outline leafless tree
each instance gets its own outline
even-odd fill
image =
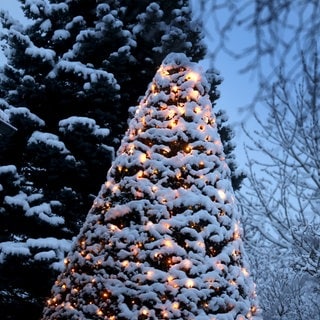
[[[279,74],[277,82],[273,85],[272,94],[267,102],[267,115],[255,113],[258,128],[253,132],[245,131],[252,142],[246,149],[247,153],[249,173],[246,187],[240,193],[239,199],[245,216],[246,236],[252,239],[259,233],[273,249],[276,258],[268,263],[275,263],[274,268],[290,269],[293,275],[288,276],[287,281],[282,275],[278,281],[279,271],[273,272],[269,269],[264,271],[272,278],[265,282],[260,279],[261,285],[266,286],[275,294],[275,285],[270,283],[276,279],[277,283],[291,292],[295,299],[295,319],[299,319],[299,313],[305,314],[301,309],[305,303],[304,298],[311,279],[320,288],[320,136],[320,84],[319,59],[316,53],[311,60],[307,61],[304,56],[301,63],[303,67],[302,82],[294,86]],[[252,254],[257,259],[261,259],[261,252]],[[310,296],[319,298],[320,290]],[[284,319],[285,309],[280,308],[284,314],[276,319]],[[269,294],[270,302],[277,299]],[[301,286],[292,286],[298,282]],[[279,293],[285,289],[279,287]]]
[[[287,0],[201,0],[200,2],[192,1],[196,14],[203,20],[207,38],[212,40],[212,45],[210,53],[213,59],[222,52],[242,62],[242,67],[238,67],[240,71],[254,73],[260,86],[256,97],[265,97],[266,89],[271,89],[270,85],[276,77],[279,70],[285,71],[286,81],[295,80],[301,71],[301,63],[300,56],[302,52],[306,55],[317,50],[317,41],[320,30],[320,2],[316,0],[299,0],[295,1]]]

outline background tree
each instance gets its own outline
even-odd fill
[[[223,0],[204,1],[198,3],[192,2],[200,7],[200,12],[205,16],[204,20],[209,17],[206,13],[210,12],[211,30],[205,24],[206,32],[213,43],[213,49],[210,54],[215,58],[220,53],[224,53],[244,63],[241,71],[255,73],[259,89],[257,97],[263,98],[267,96],[272,88],[272,83],[276,80],[280,69],[288,82],[295,82],[301,71],[301,53],[312,56],[317,49],[320,9],[317,1],[288,1],[284,0],[258,1],[243,0],[234,2]],[[239,32],[244,34],[241,41],[234,42],[235,38],[239,39]]]
[[[117,146],[127,121],[127,107],[135,104],[153,75],[159,61],[165,56],[173,42],[196,60],[202,58],[205,52],[199,25],[191,22],[191,16],[185,0],[174,3],[141,1],[133,7],[132,1],[99,1],[21,1],[26,16],[31,19],[29,26],[23,26],[3,12],[1,18],[3,37],[6,41],[5,52],[8,60],[1,73],[0,96],[4,99],[1,103],[1,109],[19,130],[3,147],[0,154],[1,204],[1,244],[0,248],[1,262],[1,302],[2,318],[19,319],[26,314],[37,319],[43,303],[43,298],[50,291],[51,281],[60,269],[64,254],[69,248],[71,237],[76,234],[99,188],[110,165],[114,146]]]
[[[268,248],[273,247],[273,254],[268,254],[274,262],[273,269],[287,270],[287,275],[283,279],[282,285],[291,290],[290,280],[300,284],[294,288],[299,291],[299,300],[295,302],[295,308],[287,308],[291,313],[285,312],[280,319],[303,319],[306,315],[306,304],[310,318],[317,318],[319,311],[314,302],[319,300],[320,275],[319,271],[320,261],[320,244],[319,240],[320,220],[319,202],[320,202],[319,184],[320,180],[319,172],[320,164],[319,154],[320,140],[319,121],[320,117],[319,104],[319,77],[318,58],[315,54],[313,65],[304,64],[304,81],[296,86],[296,92],[292,92],[292,86],[283,78],[279,77],[279,82],[275,84],[272,98],[268,102],[269,115],[266,120],[256,116],[260,129],[256,131],[256,137],[250,136],[253,143],[248,151],[252,154],[263,154],[263,158],[259,157],[248,157],[249,165],[248,184],[240,201],[247,216],[248,236],[253,232],[261,233],[267,241],[263,246]],[[284,259],[274,259],[282,252],[286,252]],[[261,252],[253,252],[259,261],[261,258]],[[270,280],[265,279],[266,283],[262,283],[264,288],[270,285]],[[269,304],[267,312],[271,313],[274,306]],[[291,292],[291,297],[298,293]],[[271,281],[276,281],[272,276]],[[280,301],[285,305],[285,301]]]
[[[185,55],[172,53],[165,58],[137,109],[104,184],[70,254],[66,259],[66,268],[53,287],[53,294],[44,313],[43,319],[85,319],[180,319],[217,317],[215,319],[254,319],[257,310],[254,300],[254,290],[248,273],[240,235],[239,215],[236,209],[229,169],[226,164],[222,146],[208,94],[208,83],[195,64],[190,62]]]

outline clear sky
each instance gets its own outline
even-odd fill
[[[220,85],[219,90],[221,94],[221,97],[217,103],[217,109],[222,109],[226,110],[229,117],[229,122],[233,127],[236,133],[235,142],[237,145],[237,161],[240,167],[244,168],[245,157],[241,146],[245,140],[245,136],[239,124],[245,117],[247,121],[248,114],[246,114],[239,112],[239,107],[246,105],[250,102],[255,92],[257,87],[247,74],[240,74],[239,71],[243,63],[240,62],[231,58],[225,54],[221,53],[217,58],[216,61],[207,60],[203,62],[204,68],[210,65],[215,67],[220,73],[223,79],[224,79],[222,85]],[[8,10],[12,16],[20,20],[24,19],[18,0],[0,0],[0,9]],[[238,45],[240,50],[249,34],[239,33],[234,39],[233,47],[237,48]],[[210,14],[207,14],[205,30],[206,29],[208,33],[208,37],[207,41],[210,49],[210,41],[214,40],[215,36],[209,32],[213,29],[210,27]],[[0,53],[0,64],[3,57]]]

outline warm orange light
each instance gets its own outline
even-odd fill
[[[164,240],[164,245],[169,248],[173,248],[173,244],[171,240],[167,239],[168,240]]]
[[[195,284],[193,280],[192,279],[188,279],[185,284],[185,285],[187,288],[191,288],[194,287],[194,283]]]
[[[110,230],[114,232],[114,231],[118,230],[118,227],[115,225],[111,224],[110,226]]]
[[[197,241],[197,245],[202,248],[206,247],[205,246],[204,242],[202,241]]]
[[[169,282],[172,282],[174,279],[175,278],[171,275],[170,274],[167,278],[168,283]]]
[[[142,164],[146,161],[147,157],[145,153],[142,153],[140,156],[140,161]]]
[[[218,190],[218,194],[221,199],[224,200],[226,199],[226,193],[222,190]]]
[[[166,222],[162,224],[164,225],[163,226],[167,229],[171,228],[170,227],[170,224]]]
[[[161,202],[162,204],[166,204],[167,203],[167,199],[163,198],[162,197]]]
[[[168,311],[164,310],[161,312],[163,317],[168,318],[169,315]]]
[[[142,178],[144,174],[144,173],[141,169],[137,174],[138,179],[139,178]]]
[[[232,286],[236,286],[236,282],[234,280],[230,280],[229,282]]]
[[[249,273],[246,268],[242,268],[241,270],[245,277],[248,277],[249,275]]]
[[[122,266],[126,268],[127,266],[128,268],[129,262],[128,260],[124,260],[121,264]]]
[[[128,147],[128,151],[127,151],[129,155],[133,154],[135,148],[133,144],[130,144]]]
[[[144,307],[141,311],[142,314],[144,315],[148,315],[149,314],[149,310],[148,309]]]
[[[192,151],[192,147],[189,145],[187,145],[185,149],[186,152],[189,153]]]
[[[160,67],[159,71],[162,76],[165,77],[169,75],[168,71],[165,69],[161,67]]]
[[[176,93],[178,92],[178,86],[173,86],[172,89],[173,92]]]
[[[176,310],[179,309],[179,302],[175,302],[172,304],[172,308]]]
[[[114,185],[112,189],[112,192],[115,193],[119,190],[119,186],[118,185]]]
[[[177,125],[177,120],[171,120],[169,124],[170,129],[171,128],[175,128]]]
[[[202,107],[198,106],[194,108],[194,113],[195,113],[197,114],[201,112],[201,108]]]
[[[234,239],[239,239],[240,237],[240,229],[238,224],[235,225],[234,235]]]
[[[171,119],[175,116],[176,113],[175,110],[172,109],[168,111],[168,118]]]
[[[147,279],[149,279],[149,280],[153,278],[154,274],[154,271],[150,270],[147,272]]]
[[[98,316],[102,316],[103,314],[103,313],[101,309],[97,309],[96,313]]]
[[[186,79],[189,80],[195,81],[196,82],[200,80],[200,75],[197,73],[193,71],[189,72],[186,76]]]

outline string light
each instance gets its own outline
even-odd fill
[[[188,80],[193,80],[191,81],[198,82],[200,79],[200,75],[197,73],[193,71],[189,72],[186,76],[187,81]]]
[[[146,159],[147,159],[147,155],[144,153],[141,154],[139,159],[142,164],[145,163]]]
[[[167,288],[173,292],[181,292],[172,288],[184,287],[189,289],[204,287],[199,278],[195,279],[189,278],[193,276],[197,270],[197,261],[193,269],[193,259],[197,251],[208,256],[212,261],[217,254],[223,252],[219,245],[211,243],[210,227],[206,228],[210,221],[203,217],[205,210],[200,210],[201,204],[182,197],[180,201],[179,196],[189,194],[185,189],[189,189],[194,186],[203,186],[211,180],[212,167],[210,163],[208,170],[203,170],[209,160],[204,156],[215,154],[217,147],[207,151],[205,142],[202,147],[200,140],[204,137],[205,141],[213,141],[216,145],[221,146],[220,139],[214,140],[214,135],[206,135],[198,132],[193,135],[185,134],[191,140],[187,143],[183,135],[179,136],[172,130],[174,141],[157,143],[154,138],[149,138],[147,133],[150,123],[146,124],[155,113],[158,126],[153,128],[174,128],[179,125],[179,129],[184,133],[184,123],[196,119],[195,128],[202,132],[206,130],[208,124],[214,124],[211,114],[211,106],[207,105],[203,108],[197,100],[200,94],[196,86],[189,82],[193,87],[180,89],[180,83],[176,84],[163,79],[158,88],[156,83],[152,83],[149,90],[149,95],[140,105],[140,118],[140,123],[128,133],[130,144],[126,139],[126,144],[123,148],[125,154],[120,166],[115,164],[111,172],[114,176],[111,181],[106,181],[105,186],[108,190],[106,199],[112,198],[110,191],[117,193],[115,199],[121,198],[121,206],[126,200],[127,190],[132,190],[128,198],[135,201],[135,207],[140,214],[145,238],[144,242],[135,234],[129,235],[131,225],[138,222],[132,219],[127,222],[126,218],[131,219],[131,210],[128,215],[110,211],[110,220],[99,219],[109,228],[108,232],[113,242],[106,237],[101,245],[113,259],[124,257],[131,260],[115,261],[115,267],[116,271],[129,276],[134,275],[130,280],[135,281],[137,286],[144,286],[151,282],[161,281],[165,288],[159,296],[163,304],[160,310],[162,319],[168,319],[179,316],[180,312],[172,311],[181,309],[188,308],[181,302],[173,300],[180,299],[179,294],[177,298],[167,295]],[[103,304],[99,306],[95,300],[88,302],[101,307],[95,309],[96,315],[105,319],[113,320],[117,319],[117,315],[104,314],[109,309],[110,305],[116,301],[115,293],[101,289],[98,284],[100,274],[98,273],[104,260],[97,258],[99,249],[91,250],[91,238],[89,239],[90,247],[88,247],[88,239],[83,238],[79,243],[80,247],[79,253],[84,257],[80,262],[91,268],[89,274],[92,288],[99,291],[98,296]],[[203,308],[202,312],[214,314],[214,310],[207,310],[212,306],[216,305],[213,296],[219,296],[220,291],[224,291],[224,284],[217,270],[227,272],[229,264],[236,260],[242,253],[238,250],[227,251],[228,257],[220,261],[213,262],[216,269],[217,279],[211,278],[204,280],[207,287],[212,292],[207,295],[210,299],[210,304],[206,301],[199,300],[198,306]],[[184,165],[180,161],[171,168],[174,173],[164,177],[167,172],[161,166],[159,178],[163,180],[156,185],[155,181],[159,173],[159,169],[148,166],[154,164],[151,151],[146,151],[149,145],[152,152],[156,151],[164,157],[174,156],[180,151],[184,151],[185,155],[192,153],[198,157]],[[145,319],[154,316],[151,312],[143,303],[138,296],[131,296],[127,308],[140,313],[139,319]],[[161,86],[166,86],[165,91],[170,103],[162,102],[156,105],[151,106],[150,111],[144,111],[141,106],[147,107],[150,97],[159,93]],[[214,196],[210,196],[206,200],[219,201],[224,201],[230,197],[230,201],[234,202],[234,197],[225,190],[219,189]],[[196,82],[202,79],[199,73],[183,69],[180,78]],[[150,209],[149,204],[143,207],[142,202],[136,200],[151,194],[151,203],[158,207],[156,213]],[[180,215],[184,217],[190,212],[195,213],[185,226],[179,219]],[[238,223],[233,226],[233,240],[240,238],[240,229]],[[76,271],[81,274],[83,268],[77,262],[71,270],[71,274]],[[65,296],[70,282],[60,283],[61,290]],[[159,71],[160,75],[164,77],[170,76],[168,70],[162,66]],[[173,194],[158,192],[163,186],[167,187],[167,182]],[[113,206],[113,202],[106,202],[102,212],[106,212]],[[218,204],[219,215],[223,217],[226,213],[223,206]],[[187,252],[187,257],[180,257],[178,253],[173,251],[179,247],[181,252]],[[238,270],[246,277],[250,275],[248,271],[240,266]],[[70,294],[79,295],[79,288],[69,288]],[[57,304],[57,297],[47,300],[48,305]],[[123,187],[125,179],[132,177],[133,182],[129,182],[127,187]],[[249,319],[256,310],[255,306],[246,314]],[[142,178],[145,185],[139,188],[136,180]],[[228,280],[230,285],[236,287],[237,283],[236,279]],[[181,118],[190,107],[191,111],[186,119]],[[178,219],[169,219],[168,214],[176,215]],[[223,170],[226,163],[222,163],[217,170]],[[220,307],[227,309],[232,307],[226,302],[225,306]],[[232,226],[228,219],[224,219],[229,223],[227,230],[230,230]],[[116,279],[117,275],[112,273],[109,279]],[[148,262],[139,260],[148,255]],[[187,99],[195,99],[194,103],[187,103]],[[193,230],[183,231],[182,227],[187,230],[188,224]],[[169,163],[169,159],[164,159],[162,163]],[[123,199],[119,191],[125,191]],[[238,320],[244,320],[243,316],[237,316]],[[122,250],[120,254],[114,253],[118,249]],[[138,138],[135,145],[135,137],[142,133]],[[152,306],[155,301],[151,301],[148,307]],[[211,320],[216,320],[216,318],[208,315]],[[150,184],[146,180],[151,175]],[[162,276],[162,272],[167,272],[167,276]],[[123,225],[128,226],[124,233]],[[68,264],[69,260],[65,258],[64,263]],[[185,273],[185,277],[181,278],[181,273]],[[126,158],[129,154],[136,156]],[[205,247],[209,240],[209,248]],[[165,213],[161,216],[162,208]],[[100,205],[97,200],[95,205]],[[174,220],[174,224],[168,223]],[[186,91],[188,97],[184,96]],[[146,116],[141,116],[143,112]],[[120,244],[115,243],[119,240]],[[84,258],[88,261],[83,262]],[[208,205],[204,203],[203,207]],[[128,239],[125,238],[128,233]],[[126,165],[123,163],[131,163]],[[204,300],[209,298],[201,298]]]
[[[169,248],[173,248],[173,244],[172,240],[168,240],[168,239],[164,241],[164,245]]]
[[[189,153],[192,151],[192,147],[189,145],[188,144],[185,148],[185,150],[188,154]]]
[[[103,313],[101,309],[97,309],[96,313],[98,316],[102,316],[103,314]]]
[[[244,276],[247,277],[249,276],[249,273],[246,268],[242,268],[241,270]]]
[[[190,279],[187,279],[187,280],[185,284],[186,287],[189,288],[190,288],[194,287],[194,283],[195,285],[194,280]]]
[[[176,310],[180,309],[179,308],[179,302],[175,302],[172,304],[172,308]]]
[[[219,196],[222,200],[226,200],[226,193],[222,190],[221,189],[217,191]]]
[[[194,108],[194,113],[195,113],[197,114],[201,112],[201,108],[202,107],[198,106]]]

